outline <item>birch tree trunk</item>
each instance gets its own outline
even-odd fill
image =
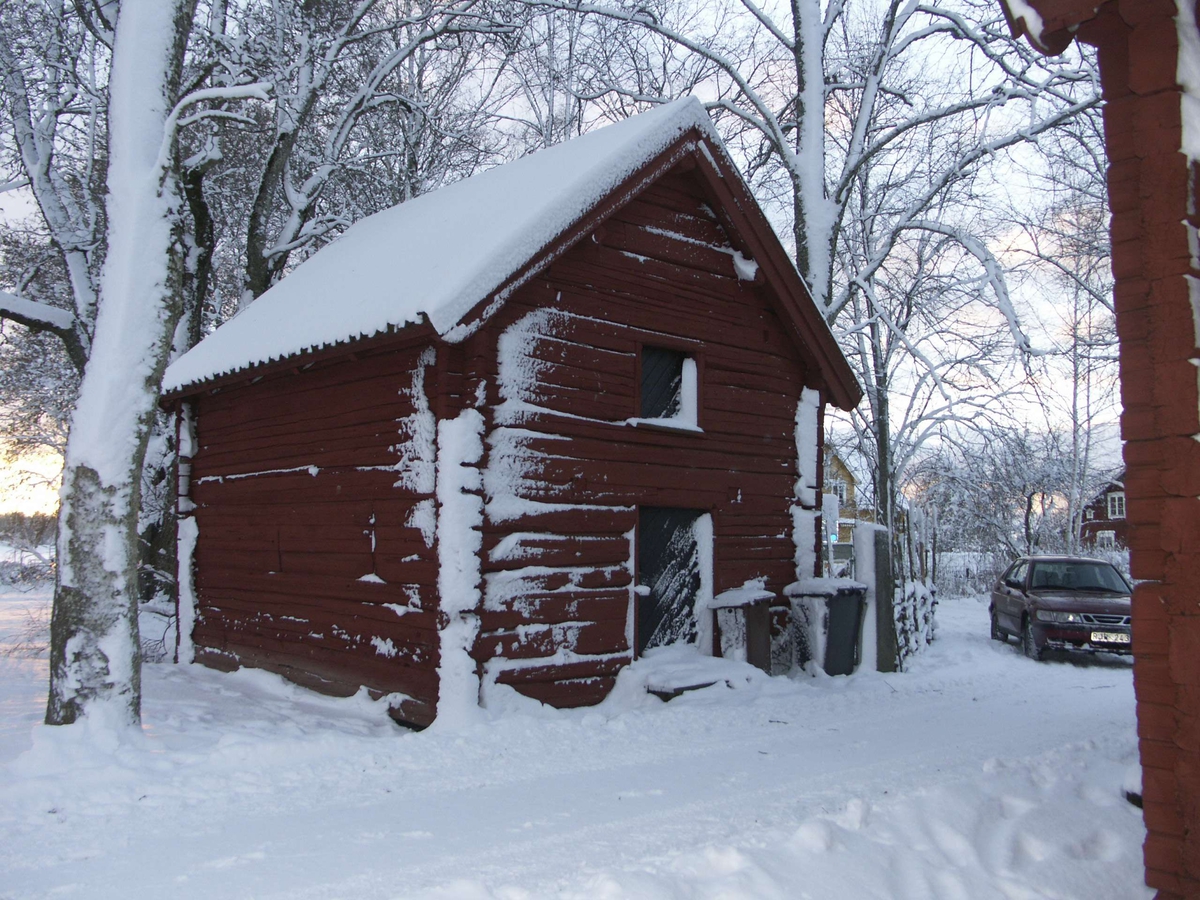
[[[140,722],[140,657],[137,620],[137,520],[141,471],[161,380],[180,308],[181,253],[181,200],[170,119],[195,0],[121,0],[115,35],[110,82],[107,253],[101,278],[95,332],[68,438],[59,518],[58,565],[51,630],[50,688],[46,724],[69,724],[88,714],[119,725]]]
[[[836,212],[826,195],[825,120],[825,30],[820,0],[791,0],[793,40],[791,49],[795,72],[795,156],[788,168],[792,180],[794,213],[793,234],[796,245],[796,263],[823,315],[832,305],[832,252]]]

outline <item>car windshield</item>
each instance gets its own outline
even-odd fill
[[[1117,570],[1107,563],[1099,562],[1073,562],[1069,561],[1043,562],[1034,562],[1030,584],[1032,589],[1062,589],[1088,591],[1107,591],[1125,593],[1129,592],[1129,587]]]

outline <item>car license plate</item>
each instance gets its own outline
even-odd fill
[[[1125,644],[1130,643],[1130,635],[1125,633],[1120,633],[1097,631],[1092,631],[1090,638],[1091,643],[1121,643]]]

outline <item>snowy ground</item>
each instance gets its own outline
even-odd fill
[[[41,716],[45,660],[0,660],[0,897],[439,898],[443,900],[525,900],[529,898],[810,898],[814,900],[1150,897],[1141,883],[1142,818],[1121,796],[1121,784],[1136,756],[1131,666],[1118,658],[1035,663],[988,639],[986,606],[969,598],[941,604],[939,640],[908,674],[796,679],[755,677],[689,694],[667,704],[628,688],[592,711],[540,712],[527,706],[458,732],[403,733],[367,700],[325,700],[260,673],[219,674],[198,667],[148,666],[145,675],[145,737],[96,749],[71,729],[29,728]],[[0,593],[0,629],[22,601]]]
[[[31,726],[40,721],[44,711],[48,665],[43,648],[48,630],[48,612],[53,590],[48,583],[9,585],[0,580],[0,762],[8,761],[29,745]],[[28,553],[0,540],[0,568],[34,561]]]

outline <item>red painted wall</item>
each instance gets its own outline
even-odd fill
[[[484,599],[475,657],[495,679],[543,701],[566,707],[597,702],[611,689],[616,672],[633,658],[628,638],[632,534],[640,505],[698,509],[713,515],[715,592],[761,577],[778,598],[777,627],[783,623],[783,588],[795,579],[791,508],[796,501],[796,406],[808,376],[803,358],[768,299],[767,288],[737,277],[730,243],[697,176],[672,172],[647,188],[533,282],[520,289],[486,328],[484,362],[488,391],[488,495],[511,492],[523,501],[586,505],[589,509],[544,509],[501,521],[489,515],[484,527]],[[638,412],[638,354],[641,345],[671,347],[693,355],[699,366],[699,434],[626,425]],[[537,408],[515,420],[496,410],[506,398]],[[514,394],[511,384],[512,372],[528,372],[531,385]],[[567,664],[546,660],[560,647],[575,654]]]
[[[1134,594],[1135,683],[1147,831],[1145,850],[1146,879],[1162,900],[1200,896],[1200,499],[1200,425],[1196,333],[1186,277],[1198,276],[1189,253],[1188,226],[1200,224],[1196,209],[1196,170],[1181,152],[1181,93],[1175,80],[1178,45],[1174,0],[1110,0],[1094,11],[1076,0],[1032,0],[1055,35],[1043,35],[1046,46],[1065,46],[1066,29],[1079,25],[1077,37],[1099,49],[1104,93],[1117,317],[1120,346],[1128,526],[1133,576],[1146,580]]]
[[[194,558],[197,605],[194,639],[197,661],[222,669],[246,665],[269,669],[314,689],[344,696],[364,685],[379,694],[399,692],[409,696],[394,712],[405,721],[423,725],[432,720],[437,696],[436,552],[413,522],[413,507],[429,496],[399,483],[400,442],[414,409],[415,374],[422,368],[433,383],[433,368],[421,366],[421,348],[395,349],[247,381],[191,397],[196,420],[196,452],[191,461],[190,497],[200,532]]]

